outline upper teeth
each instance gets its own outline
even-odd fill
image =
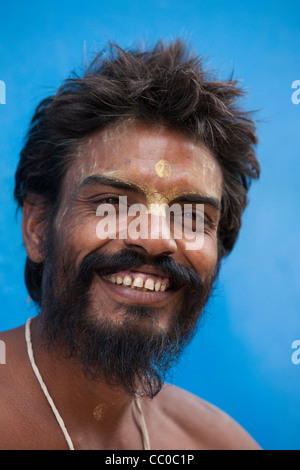
[[[142,290],[161,291],[165,291],[169,282],[158,278],[155,279],[151,277],[148,277],[144,280],[142,276],[136,275],[138,276],[132,276],[128,274],[124,276],[119,274],[117,275],[105,276],[105,279],[115,284],[117,284],[130,287],[134,289]]]

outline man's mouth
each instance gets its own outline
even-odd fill
[[[103,276],[103,278],[112,283],[117,285],[126,287],[135,290],[144,291],[144,292],[148,291],[163,292],[170,289],[170,282],[169,278],[165,277],[158,276],[150,273],[126,270],[128,271],[123,271],[106,276]]]

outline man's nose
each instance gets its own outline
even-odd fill
[[[127,246],[133,247],[133,246],[142,248],[150,255],[154,256],[175,254],[177,250],[177,245],[176,241],[172,236],[170,232],[170,223],[165,215],[165,211],[162,209],[150,212],[150,211],[144,212],[139,219],[139,231],[136,230],[136,220],[128,224],[127,237],[124,241]]]

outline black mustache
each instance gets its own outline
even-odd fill
[[[79,267],[79,277],[85,280],[88,285],[91,281],[96,271],[99,276],[107,276],[122,271],[137,269],[141,266],[146,264],[155,268],[161,272],[164,276],[169,278],[171,288],[177,289],[184,286],[193,291],[197,292],[204,287],[203,281],[198,273],[193,269],[176,263],[173,259],[168,256],[163,255],[154,257],[142,253],[132,249],[124,249],[116,253],[112,254],[96,251],[92,252],[83,259]]]

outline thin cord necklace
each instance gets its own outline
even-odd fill
[[[30,325],[33,318],[29,318],[26,323],[25,328],[25,336],[28,356],[34,373],[49,404],[58,423],[67,443],[70,450],[75,450],[73,443],[62,418],[55,405],[52,399],[44,382],[37,366],[34,358],[31,337],[31,332]],[[141,406],[139,400],[135,396],[134,402],[136,409],[135,417],[142,436],[144,450],[150,450],[150,441],[149,436],[144,417]]]

